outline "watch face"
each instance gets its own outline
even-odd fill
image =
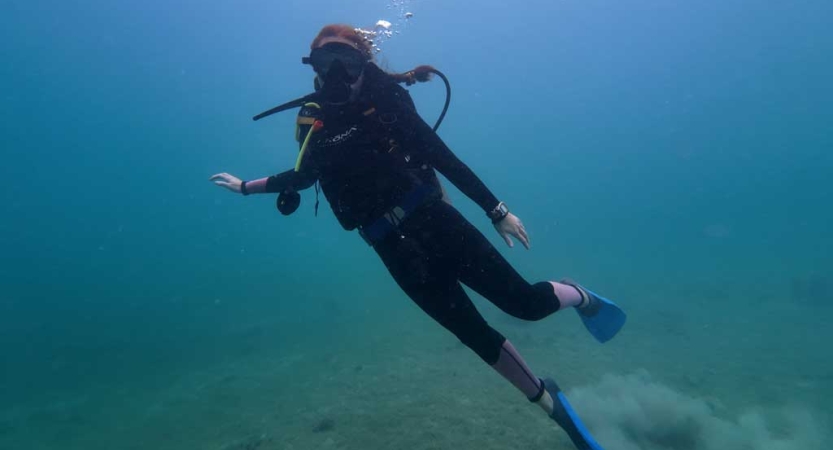
[[[490,217],[495,218],[495,219],[500,218],[508,214],[508,208],[505,204],[501,203],[500,203],[496,208],[489,213]]]

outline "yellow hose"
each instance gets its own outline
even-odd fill
[[[299,172],[304,155],[308,147],[311,137],[314,132],[319,130],[323,125],[323,123],[319,121],[315,121],[310,128],[309,132],[307,134],[301,147],[296,163],[295,168],[295,172]]]

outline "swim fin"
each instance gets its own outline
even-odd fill
[[[627,317],[624,311],[613,302],[586,289],[570,280],[563,280],[562,283],[573,286],[586,294],[590,302],[587,306],[576,309],[584,325],[587,329],[599,342],[604,343],[613,338],[620,330],[624,326]]]
[[[553,412],[550,416],[567,434],[578,450],[604,450],[595,440],[581,421],[554,380],[550,378],[547,378],[542,381],[546,390],[552,396],[554,407]]]

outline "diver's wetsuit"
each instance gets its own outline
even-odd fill
[[[486,323],[460,285],[465,284],[510,315],[527,320],[539,320],[557,311],[560,305],[550,282],[530,284],[521,277],[481,233],[451,205],[440,199],[440,187],[434,168],[487,212],[495,208],[499,201],[469,168],[455,156],[439,137],[419,116],[408,93],[373,64],[365,70],[365,86],[359,100],[345,107],[303,108],[298,117],[314,116],[324,122],[323,130],[313,133],[299,172],[290,170],[261,181],[258,191],[275,192],[310,188],[317,179],[340,224],[346,229],[366,230],[421,186],[428,191],[411,214],[396,223],[396,230],[373,240],[372,245],[399,286],[427,313],[456,336],[491,366],[498,361],[505,338]],[[298,135],[302,141],[311,127],[301,125]]]

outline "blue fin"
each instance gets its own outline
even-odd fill
[[[584,325],[587,329],[599,342],[604,343],[610,340],[619,332],[626,322],[626,313],[613,302],[569,280],[565,280],[561,282],[573,286],[585,292],[590,298],[591,304],[583,309],[575,308]]]
[[[595,440],[581,421],[576,413],[554,380],[548,378],[543,381],[545,388],[552,398],[554,403],[554,409],[551,418],[566,432],[577,449],[582,450],[605,450]]]

